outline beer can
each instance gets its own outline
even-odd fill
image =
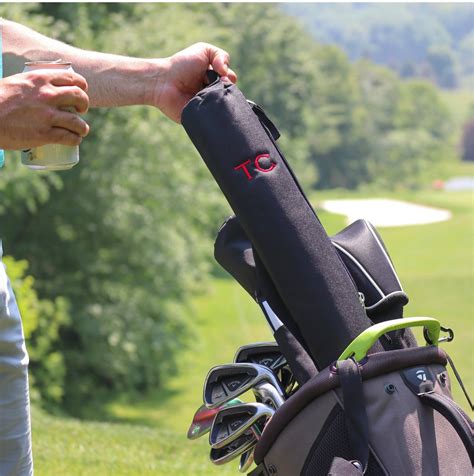
[[[53,171],[70,169],[79,162],[79,146],[69,146],[57,144],[46,145],[21,151],[21,160],[22,164],[33,170],[48,170]],[[52,70],[56,69],[63,70],[74,71],[70,62],[59,61],[38,61],[25,63],[25,67],[23,72],[42,70]],[[76,113],[75,108],[64,108],[63,110]]]

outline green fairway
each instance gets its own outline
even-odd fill
[[[230,362],[237,347],[242,344],[271,338],[259,309],[238,285],[230,280],[214,279],[208,293],[195,299],[189,310],[194,321],[194,337],[182,354],[177,375],[171,375],[161,391],[131,400],[118,400],[109,404],[103,414],[96,417],[116,421],[112,423],[93,423],[48,416],[36,410],[33,414],[34,445],[37,471],[38,476],[55,475],[224,475],[237,474],[237,463],[215,468],[208,460],[207,437],[197,441],[188,441],[185,436],[194,411],[201,402],[202,383],[208,369],[213,365]],[[451,193],[426,191],[394,195],[385,193],[378,196],[409,200],[414,202],[451,209],[454,217],[449,221],[430,225],[381,229],[381,234],[389,249],[410,300],[405,316],[431,316],[439,318],[443,325],[454,328],[455,342],[442,345],[450,353],[472,392],[474,382],[472,373],[473,353],[473,279],[474,207],[473,194],[468,192]],[[323,212],[319,214],[330,235],[345,226],[343,217]],[[365,199],[368,195],[333,191],[314,194],[313,201],[340,196]],[[466,407],[456,382],[453,382],[454,393],[459,402]]]

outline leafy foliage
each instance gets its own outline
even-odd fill
[[[28,333],[34,383],[46,402],[62,402],[72,413],[81,413],[83,401],[115,391],[143,391],[160,386],[173,369],[180,350],[191,338],[192,317],[187,306],[189,297],[204,287],[210,270],[213,234],[229,210],[223,197],[182,129],[151,108],[136,107],[113,110],[92,110],[87,117],[92,132],[81,146],[81,164],[67,173],[36,174],[21,167],[15,153],[7,156],[7,167],[0,172],[0,228],[10,255],[27,260],[36,285],[20,298],[35,305],[25,310],[25,319],[36,323]],[[282,132],[282,148],[305,186],[355,188],[374,181],[386,187],[405,186],[416,188],[435,162],[452,158],[447,138],[450,133],[449,118],[434,87],[424,82],[403,82],[388,70],[363,60],[354,66],[340,49],[315,43],[299,24],[274,5],[264,4],[40,4],[0,6],[0,13],[77,46],[133,56],[166,57],[196,41],[213,42],[228,50],[245,96],[263,105]],[[15,279],[16,287],[26,286],[30,278],[23,282],[24,268]]]
[[[29,264],[24,260],[17,261],[7,255],[3,260],[14,288],[20,312],[22,316],[23,328],[25,337],[29,343],[28,350],[30,361],[30,378],[34,389],[33,400],[41,400],[44,405],[54,405],[61,402],[64,392],[65,365],[63,354],[56,349],[59,343],[59,328],[69,324],[69,307],[67,301],[61,297],[51,300],[40,299],[36,291],[35,280],[31,275],[27,274]]]

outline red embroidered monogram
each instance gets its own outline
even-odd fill
[[[264,172],[268,172],[272,170],[276,167],[276,163],[272,161],[271,162],[270,156],[267,152],[266,154],[261,154],[257,156],[254,163],[255,163],[255,167],[260,171]],[[270,166],[266,168],[263,168],[260,164],[260,160],[262,160],[263,159],[268,159],[270,162]]]
[[[254,161],[254,167],[261,172],[269,172],[273,170],[276,166],[276,162],[272,161],[269,153],[264,153],[266,154],[261,154],[256,157]],[[233,169],[236,171],[242,169],[244,172],[248,180],[252,180],[252,176],[248,169],[248,165],[251,164],[251,160],[248,160],[240,164]]]
[[[246,166],[252,162],[249,160],[247,160],[247,161],[233,168],[236,170],[243,169],[248,179],[249,180],[253,179],[252,178]]]

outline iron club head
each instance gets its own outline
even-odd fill
[[[210,370],[205,380],[203,396],[204,402],[207,408],[215,408],[230,400],[234,399],[262,382],[267,382],[272,384],[283,400],[285,396],[280,384],[274,373],[269,369],[261,365],[245,363],[235,363],[215,367]]]
[[[257,441],[256,437],[251,433],[241,436],[228,445],[222,448],[211,448],[210,454],[210,458],[213,463],[217,465],[225,464],[251,449],[256,445]]]
[[[281,352],[277,343],[275,342],[259,342],[255,343],[249,344],[240,347],[237,351],[234,358],[234,363],[239,363],[243,362],[259,364],[269,368],[275,372],[287,364],[286,360]]]
[[[235,399],[230,401],[215,409],[208,409],[205,405],[201,405],[196,411],[193,418],[192,422],[188,430],[187,437],[188,439],[193,440],[198,438],[206,434],[210,431],[211,426],[215,416],[220,409],[230,406],[243,403],[240,399]]]
[[[228,445],[241,436],[251,433],[259,440],[261,430],[268,419],[272,417],[275,412],[275,410],[269,406],[262,403],[245,403],[225,408],[219,411],[215,417],[212,425],[209,437],[209,442],[212,448],[222,448]]]
[[[296,382],[292,371],[285,357],[281,352],[279,346],[276,342],[259,342],[255,343],[249,344],[240,347],[237,351],[234,358],[234,362],[238,363],[242,362],[253,363],[265,366],[274,371],[287,395],[291,395],[294,391]]]

